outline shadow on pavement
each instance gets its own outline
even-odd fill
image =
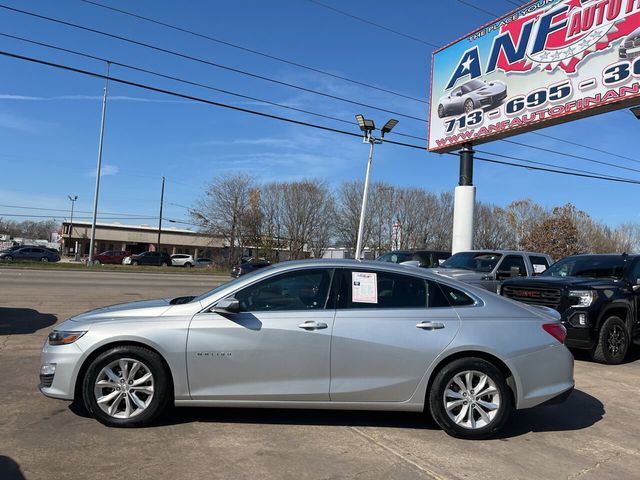
[[[497,437],[503,439],[522,435],[531,432],[552,432],[581,430],[590,427],[602,419],[605,413],[604,405],[596,398],[580,390],[574,390],[570,397],[562,404],[550,406],[544,406],[515,412],[510,419],[504,429]]]
[[[320,426],[365,426],[385,428],[404,428],[433,430],[439,428],[429,415],[420,413],[357,411],[250,409],[224,408],[181,408],[172,409],[160,419],[158,425],[171,425],[195,422],[205,422],[251,424],[309,425]],[[559,405],[542,407],[514,412],[508,423],[497,438],[504,439],[518,436],[531,432],[547,432],[580,430],[590,427],[603,418],[605,412],[603,404],[596,398],[576,389],[565,403]]]
[[[51,314],[44,314],[32,309],[22,308],[14,308],[0,307],[0,335],[30,334],[56,323],[57,317]]]
[[[22,474],[19,464],[9,457],[0,455],[0,478],[3,480],[25,480],[26,477]]]

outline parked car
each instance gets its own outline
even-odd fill
[[[499,432],[514,408],[523,409],[564,400],[574,388],[573,357],[563,344],[565,330],[556,311],[524,305],[432,273],[427,269],[409,268],[382,262],[361,262],[345,260],[310,260],[277,264],[227,283],[197,297],[144,301],[94,310],[71,318],[55,327],[44,344],[41,358],[40,389],[46,396],[82,402],[96,420],[113,427],[145,426],[158,417],[170,401],[178,406],[285,407],[428,411],[448,434],[464,438],[483,438]]]
[[[447,259],[439,268],[433,269],[436,273],[484,288],[496,293],[502,281],[508,278],[534,276],[542,273],[553,263],[551,257],[545,254],[528,252],[501,250],[480,250],[476,251],[459,252]]]
[[[386,253],[375,259],[379,261],[395,263],[403,263],[428,268],[436,267],[451,256],[451,252],[424,250],[394,250]]]
[[[182,254],[175,254],[171,256],[171,265],[189,268],[194,267],[195,261],[192,255]]]
[[[566,343],[568,347],[588,350],[595,361],[608,364],[618,364],[624,360],[633,342],[640,343],[640,256],[614,255],[581,255],[567,257],[557,262],[537,278],[506,280],[501,289],[502,295],[532,305],[541,305],[555,309],[560,313],[568,334]]]
[[[640,27],[632,32],[626,37],[622,43],[619,48],[619,56],[620,60],[627,60],[631,62],[640,56]]]
[[[22,247],[17,249],[0,252],[0,260],[9,261],[29,261],[52,262],[56,262],[60,260],[60,256],[58,252],[42,247]]]
[[[447,95],[440,98],[437,111],[439,118],[466,113],[471,113],[473,110],[481,108],[487,110],[493,109],[499,106],[507,96],[507,87],[505,83],[501,81],[495,81],[489,82],[474,79],[454,89]]]
[[[194,264],[194,268],[213,268],[214,266],[214,261],[208,258],[198,258]]]
[[[139,265],[168,266],[172,266],[172,261],[170,256],[168,253],[160,252],[155,252],[147,251],[142,253],[123,258],[123,264],[136,266]]]
[[[254,272],[256,270],[270,266],[271,264],[269,261],[263,258],[252,258],[248,261],[240,264],[233,267],[231,274],[232,277],[237,278],[248,273]]]
[[[94,262],[100,264],[122,264],[125,257],[130,256],[130,252],[124,251],[109,250],[101,253],[95,256]]]

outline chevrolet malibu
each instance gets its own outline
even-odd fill
[[[573,390],[573,358],[563,344],[566,332],[554,310],[517,303],[483,290],[410,267],[379,262],[313,260],[277,264],[232,281],[199,296],[138,302],[102,308],[73,317],[58,325],[49,335],[43,347],[39,389],[49,397],[81,402],[98,421],[112,427],[136,427],[152,423],[170,402],[178,406],[254,407],[427,411],[446,432],[454,436],[473,439],[491,436],[501,429],[512,411],[564,400]]]

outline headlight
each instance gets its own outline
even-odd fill
[[[50,333],[48,337],[48,341],[50,345],[65,345],[73,343],[84,335],[87,331],[59,331],[55,330]]]
[[[575,302],[570,306],[577,307],[589,307],[594,303],[597,298],[597,292],[592,290],[576,290],[572,291],[569,291],[569,297],[573,298]]]

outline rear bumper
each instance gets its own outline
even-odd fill
[[[570,397],[574,390],[574,387],[571,387],[571,388],[560,394],[550,399],[539,405],[540,406],[546,406],[557,405],[563,403]]]

